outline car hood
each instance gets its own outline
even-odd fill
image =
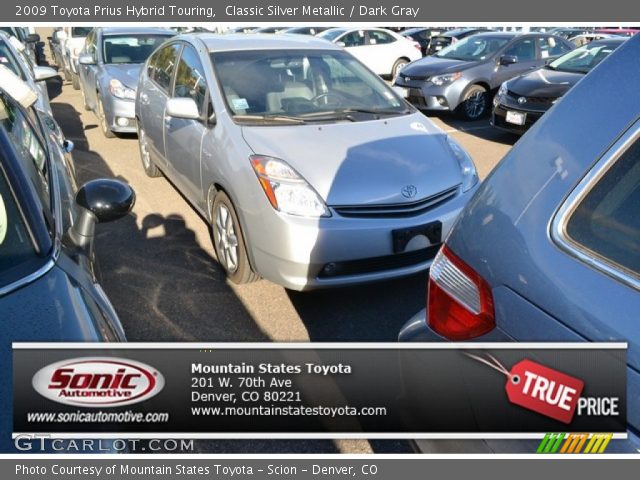
[[[409,64],[403,68],[402,73],[403,76],[425,76],[429,77],[430,76],[466,70],[479,64],[481,62],[473,61],[466,61],[442,58],[431,56],[416,61]]]
[[[104,70],[109,77],[109,79],[117,79],[123,83],[127,87],[135,90],[137,86],[138,80],[143,64],[110,64],[104,66]]]
[[[305,178],[326,202],[329,206],[378,205],[413,202],[443,191],[461,183],[462,179],[459,165],[446,141],[446,135],[422,115],[413,114],[388,119],[348,123],[316,124],[280,127],[247,126],[241,127],[244,138],[254,153],[283,159]],[[417,192],[410,200],[404,197],[400,191],[409,184],[417,187]]]
[[[530,97],[559,97],[563,95],[582,78],[585,74],[577,73],[556,71],[545,68],[541,68],[520,77],[515,78],[508,83],[508,89],[518,95]]]

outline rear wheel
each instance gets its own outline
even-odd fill
[[[404,58],[400,58],[393,64],[391,75],[392,73],[392,79],[395,79],[402,69],[410,62],[408,59]]]
[[[85,111],[89,111],[91,110],[87,102],[84,90],[83,88],[80,88],[83,106],[83,107]]]
[[[148,143],[148,139],[144,130],[138,125],[138,135],[140,155],[142,163],[143,168],[147,176],[152,177],[157,177],[161,176],[161,172],[151,159],[150,152],[150,148]]]
[[[106,138],[114,138],[115,136],[114,132],[110,128],[107,121],[102,102],[98,92],[97,96],[98,110],[98,118],[102,132]]]
[[[472,85],[464,94],[462,100],[456,110],[458,114],[462,119],[471,121],[480,119],[487,111],[488,101],[489,96],[487,90],[482,85]]]
[[[231,281],[237,284],[249,283],[258,280],[259,276],[255,273],[250,265],[240,224],[234,207],[228,196],[223,192],[217,192],[212,207],[212,238],[217,259]]]

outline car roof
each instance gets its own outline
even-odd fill
[[[629,40],[627,39],[629,38],[621,37],[611,37],[613,38],[608,38],[595,40],[587,44],[588,46],[597,45],[619,45]]]
[[[480,31],[488,33],[492,32],[493,31],[488,29],[477,27],[479,28],[463,28],[450,30],[442,32],[439,36],[454,36],[470,32],[476,31]]]
[[[340,50],[340,47],[326,40],[310,36],[293,35],[284,34],[280,35],[262,34],[226,34],[222,35],[218,34],[199,33],[197,34],[188,34],[179,36],[178,39],[189,39],[203,42],[206,47],[209,51],[225,51],[258,50],[297,49],[305,49]]]
[[[167,28],[151,27],[100,27],[100,32],[104,35],[110,35],[119,34],[123,35],[138,34],[163,34],[174,35],[177,33],[172,30]]]

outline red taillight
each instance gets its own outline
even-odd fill
[[[490,286],[482,277],[444,245],[436,257],[430,269],[428,288],[428,323],[434,331],[450,340],[468,340],[486,333],[495,327],[495,318],[493,298]]]

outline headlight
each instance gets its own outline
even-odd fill
[[[116,79],[112,79],[109,84],[109,89],[111,94],[117,98],[135,100],[136,95],[136,91],[125,86],[120,81]]]
[[[458,79],[462,76],[462,72],[457,72],[453,73],[434,76],[430,79],[433,84],[439,86],[446,85],[452,83]]]
[[[325,203],[305,179],[300,176],[295,170],[282,160],[271,157],[256,155],[251,155],[250,161],[263,189],[273,208],[287,214],[311,217],[331,216]]]
[[[458,160],[463,178],[462,187],[462,191],[466,192],[475,186],[478,181],[478,175],[474,164],[471,158],[465,150],[453,139],[449,136],[447,136],[447,142],[457,160]]]
[[[497,93],[499,98],[506,95],[508,91],[507,83],[505,82],[503,83],[502,83]]]

